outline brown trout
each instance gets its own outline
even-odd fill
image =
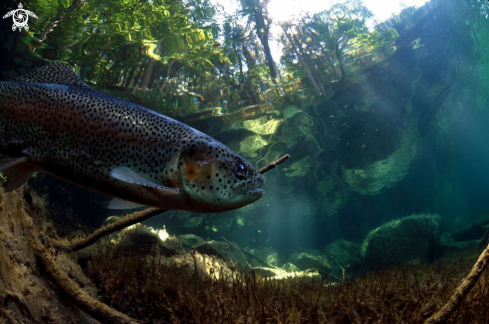
[[[57,61],[44,67],[38,68],[14,81],[0,83],[0,154],[10,157],[0,165],[0,171],[8,178],[3,186],[7,192],[19,187],[36,171],[42,171],[78,185],[116,198],[109,208],[131,208],[145,206],[201,212],[221,212],[238,208],[251,203],[262,197],[264,180],[261,174],[245,160],[220,142],[185,124],[137,105],[91,89],[67,66]]]

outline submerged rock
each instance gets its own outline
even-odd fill
[[[480,240],[483,236],[489,226],[489,215],[480,217],[473,222],[468,225],[463,227],[459,225],[458,229],[454,231],[451,235],[454,241],[461,241]]]
[[[197,217],[191,217],[185,220],[183,224],[182,223],[182,227],[190,229],[196,228],[197,227],[203,222],[204,218],[200,216],[195,216]]]
[[[215,256],[227,262],[232,262],[236,264],[239,270],[245,270],[249,266],[245,256],[239,246],[231,242],[208,241],[201,244],[194,249],[202,254],[210,255]]]
[[[194,252],[181,255],[178,255],[163,259],[162,260],[169,268],[174,267],[178,268],[178,271],[192,273],[190,274],[197,273],[202,276],[211,276],[216,279],[223,278],[231,278],[233,273],[235,270],[231,264],[213,256],[204,255],[194,251]]]
[[[302,278],[319,281],[323,280],[320,274],[317,270],[293,271],[289,271],[279,268],[259,267],[255,267],[251,269],[260,276],[263,277],[275,280],[281,280],[293,278],[298,278],[296,277]]]
[[[263,246],[250,250],[249,253],[254,256],[249,262],[254,266],[270,266],[279,267],[279,255],[274,249],[270,247]]]
[[[204,239],[196,235],[192,234],[185,234],[181,235],[178,235],[177,237],[186,251],[189,251],[196,247],[204,242]]]
[[[337,276],[341,276],[345,272],[359,268],[361,261],[360,253],[361,249],[361,245],[357,243],[347,241],[343,239],[340,239],[331,244],[327,245],[323,250],[324,254],[330,262],[335,270],[334,274]]]
[[[410,132],[405,132],[397,150],[384,159],[373,162],[360,168],[343,169],[343,179],[350,189],[363,195],[374,195],[384,188],[389,188],[393,186],[404,178],[409,170],[412,160],[416,158],[418,150],[415,140],[416,136]]]
[[[454,241],[453,237],[448,233],[443,233],[440,238],[442,251],[445,252],[451,250],[465,250],[474,251],[477,247],[479,244],[480,240],[462,241]]]
[[[289,166],[283,168],[283,173],[288,177],[301,177],[305,176],[310,172],[311,168],[309,161],[309,156],[306,156],[300,160],[293,163]]]
[[[143,224],[136,224],[126,228],[117,233],[113,234],[110,238],[111,243],[123,250],[129,255],[149,255],[157,253],[167,257],[185,253],[181,242],[174,236],[169,236],[166,230],[156,230]]]
[[[303,110],[293,105],[290,105],[282,109],[282,114],[285,119],[288,119],[299,113],[301,113]]]
[[[269,119],[265,116],[264,116],[257,119],[244,121],[243,124],[243,128],[248,130],[256,134],[261,135],[270,135],[275,133],[278,127],[282,122],[284,120],[278,119]]]
[[[323,255],[316,255],[312,253],[301,252],[303,253],[294,254],[291,256],[289,261],[299,268],[302,271],[306,270],[315,269],[325,278],[328,274],[332,274],[332,267],[328,259]]]
[[[419,260],[432,261],[437,255],[440,245],[440,236],[441,218],[435,214],[420,214],[394,220],[383,225],[371,231],[367,236],[362,245],[361,254],[365,265],[369,268],[383,267],[405,261],[408,262]]]

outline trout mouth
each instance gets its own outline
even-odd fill
[[[263,196],[264,192],[264,189],[260,187],[252,188],[250,188],[251,181],[247,182],[245,182],[230,188],[232,192],[232,195],[237,195],[243,193],[255,195]]]
[[[252,190],[250,190],[250,194],[252,194],[256,196],[262,197],[264,193],[264,189],[262,188],[256,188]]]

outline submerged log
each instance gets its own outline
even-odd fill
[[[56,254],[50,246],[50,238],[48,234],[53,232],[51,227],[45,223],[43,214],[36,203],[37,198],[31,196],[26,192],[19,189],[8,194],[0,193],[0,304],[0,323],[16,324],[21,323],[101,323],[97,320],[83,311],[70,300],[59,286],[53,283],[51,269],[41,262],[39,256],[42,254],[57,264],[59,271],[65,274],[69,272],[70,282],[79,289],[83,286],[83,294],[94,298],[97,292],[96,288],[85,276],[81,271],[78,265],[65,254]],[[43,237],[42,244],[39,238]]]
[[[464,241],[479,240],[483,236],[486,229],[489,225],[489,216],[485,216],[480,218],[476,220],[471,224],[452,233],[451,235],[455,241]]]

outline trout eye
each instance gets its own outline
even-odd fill
[[[247,176],[248,171],[246,167],[242,162],[238,161],[236,164],[237,171],[236,172],[238,176],[238,178],[242,179],[243,178]]]

